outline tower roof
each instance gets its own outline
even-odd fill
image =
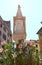
[[[22,17],[22,13],[20,8],[21,8],[19,4],[18,7],[18,8],[16,16],[18,17]]]
[[[42,34],[42,26],[37,33],[38,34]]]

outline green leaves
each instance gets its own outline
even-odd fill
[[[1,65],[3,62],[3,65],[10,65],[11,61],[14,61],[14,59],[12,55],[12,44],[8,43],[10,44],[5,44],[7,45],[2,46],[3,50],[2,54],[0,56],[1,56],[0,59]]]
[[[35,47],[32,45],[27,44],[25,43],[24,45],[24,42],[19,41],[19,43],[15,49],[13,50],[12,51],[13,46],[12,48],[13,45],[10,43],[3,46],[2,45],[3,50],[2,54],[0,56],[0,60],[1,64],[6,65],[13,65],[15,60],[16,65],[32,65],[32,63],[35,63],[33,65],[36,65],[35,62],[39,63],[37,62],[39,62],[38,58],[39,60],[39,55],[40,54],[36,53],[36,47]]]

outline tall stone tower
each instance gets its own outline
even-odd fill
[[[18,42],[18,41],[23,39],[23,41],[26,37],[26,30],[25,17],[23,16],[22,15],[21,9],[19,4],[18,7],[18,8],[16,16],[13,17],[13,22],[14,20],[13,25],[13,41],[14,39],[17,44]]]
[[[40,50],[42,50],[42,26],[37,33],[39,36],[39,40]]]

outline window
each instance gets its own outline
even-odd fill
[[[35,46],[38,47],[38,45]]]
[[[7,34],[9,38],[9,33],[7,33]]]
[[[3,27],[3,29],[6,33],[6,27]]]
[[[1,38],[0,40],[0,45],[1,43]]]
[[[1,36],[1,32],[0,30],[0,34]]]
[[[9,43],[9,40],[7,40],[7,43]]]
[[[6,40],[6,36],[7,35],[3,34],[3,39]]]
[[[2,24],[0,24],[0,27],[2,27]]]
[[[38,50],[36,50],[36,53],[38,53]]]

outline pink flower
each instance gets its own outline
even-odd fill
[[[34,44],[31,43],[28,45],[32,46]]]
[[[0,48],[0,53],[4,52],[3,51],[3,48]]]
[[[24,42],[28,42],[27,43],[31,41],[29,40],[24,40]]]
[[[33,46],[34,42],[35,41],[30,41],[30,44],[28,45]]]
[[[34,43],[34,41],[30,40],[24,40],[25,43],[29,43],[29,44],[31,47]]]
[[[1,44],[3,46],[7,43],[4,41],[2,41]]]

